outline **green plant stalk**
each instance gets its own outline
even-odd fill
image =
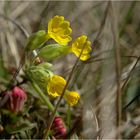
[[[31,83],[32,85],[39,95],[41,99],[48,107],[50,111],[54,111],[54,107],[49,100],[47,96],[45,96],[45,95],[40,89],[36,83],[33,82]],[[60,115],[58,113],[57,111],[57,115]]]
[[[71,109],[69,104],[68,103],[67,112],[67,122],[68,130],[72,129],[71,128]]]

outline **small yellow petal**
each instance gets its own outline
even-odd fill
[[[70,22],[68,21],[64,21],[61,25],[60,27],[65,28],[69,28],[70,26]]]
[[[52,28],[53,29],[58,28],[63,22],[64,21],[64,17],[62,16],[55,16],[55,17],[51,19],[52,25],[51,24]]]

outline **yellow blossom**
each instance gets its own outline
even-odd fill
[[[90,52],[92,51],[91,46],[91,42],[87,40],[87,36],[83,35],[79,37],[78,37],[74,42],[71,47],[71,51],[78,57],[80,56],[80,59],[83,61],[85,61],[90,58]]]
[[[70,35],[72,31],[71,27],[70,29],[70,25],[69,21],[64,20],[64,17],[63,16],[59,16],[57,15],[55,16],[49,21],[48,26],[48,33],[49,37],[53,39],[58,43],[62,45],[67,45],[67,43],[71,41],[71,39]]]
[[[64,97],[70,106],[72,106],[76,105],[80,98],[80,96],[77,92],[73,91],[69,92],[71,91],[67,91]]]
[[[47,90],[49,95],[53,97],[56,97],[61,95],[66,84],[66,80],[62,77],[57,75],[53,75],[49,80],[47,86]]]

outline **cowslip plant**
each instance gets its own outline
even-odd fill
[[[91,47],[91,43],[92,42],[88,41],[87,36],[83,35],[79,37],[70,45],[67,44],[72,40],[71,34],[72,32],[69,21],[65,20],[63,16],[59,16],[57,15],[52,18],[48,23],[48,31],[41,30],[36,33],[35,33],[28,38],[27,47],[26,45],[26,50],[28,53],[33,50],[38,49],[37,56],[36,54],[35,58],[41,58],[45,61],[41,64],[35,65],[34,61],[26,68],[26,72],[29,78],[35,82],[43,91],[43,92],[48,93],[48,95],[55,98],[59,96],[61,96],[63,90],[66,84],[66,80],[62,77],[58,75],[54,74],[52,68],[50,68],[51,62],[52,61],[64,55],[71,53],[75,54],[80,60],[85,61],[89,59],[90,57]],[[76,91],[72,91],[72,92],[67,89],[66,89],[64,97],[68,104],[72,106],[76,104],[80,98],[80,96]],[[51,38],[59,44],[52,44],[46,45],[47,41]]]
[[[55,100],[58,97],[62,97],[59,99],[63,98],[69,106],[75,106],[78,102],[80,98],[80,96],[78,92],[69,90],[67,85],[68,83],[63,77],[54,73],[53,70],[54,65],[53,65],[52,61],[57,59],[58,58],[71,53],[75,55],[79,59],[83,61],[87,61],[90,57],[90,54],[92,50],[91,45],[91,43],[86,35],[82,35],[73,41],[71,36],[72,30],[70,26],[70,22],[66,20],[63,16],[59,16],[57,15],[50,19],[48,23],[48,29],[46,30],[40,30],[30,36],[29,37],[26,44],[25,51],[26,55],[25,72],[35,90],[37,91],[40,97],[46,104],[50,110],[55,112],[55,108],[52,103],[51,104],[50,98]],[[33,51],[34,55],[30,61],[28,58]],[[48,40],[49,40],[51,39],[56,43],[49,44]],[[36,60],[41,60],[38,64]],[[61,133],[61,130],[56,132]],[[59,115],[58,111],[56,115]]]

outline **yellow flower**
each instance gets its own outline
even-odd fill
[[[76,92],[73,91],[69,92],[71,91],[66,91],[65,95],[64,96],[64,97],[70,106],[72,106],[76,105],[80,98],[80,95]]]
[[[56,75],[53,75],[49,80],[47,86],[47,90],[49,95],[53,97],[56,97],[61,95],[66,84],[66,80],[60,76]]]
[[[91,42],[87,40],[87,36],[83,35],[79,37],[74,41],[74,42],[71,47],[71,51],[78,57],[80,56],[80,59],[84,61],[85,61],[90,58],[90,52],[92,51],[91,46]]]
[[[72,31],[72,29],[70,27],[70,23],[68,21],[64,20],[64,17],[63,16],[59,16],[57,15],[51,19],[48,24],[48,34],[50,38],[52,38],[58,43],[62,45],[67,45],[67,43],[71,41],[72,37],[71,39],[70,35]]]
[[[64,88],[66,85],[66,80],[60,76],[56,75],[54,75],[51,77],[50,78],[47,85],[47,90],[49,95],[53,97],[56,97],[61,96],[62,93]],[[76,92],[72,91],[73,92],[66,90],[64,96],[65,100],[69,103],[67,104],[71,104],[69,105],[72,106],[76,105],[79,99],[80,99],[80,95]]]

